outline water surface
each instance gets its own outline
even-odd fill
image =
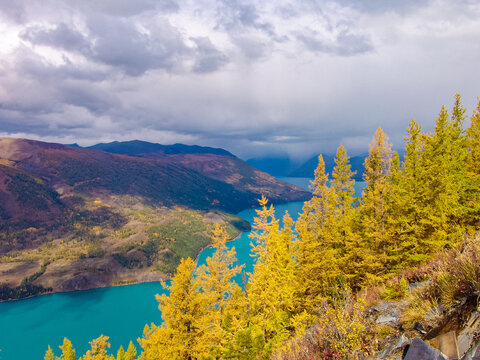
[[[159,282],[148,283],[64,293],[55,293],[17,301],[0,303],[0,360],[25,360],[42,359],[49,344],[57,355],[64,336],[71,340],[79,355],[84,354],[89,347],[88,342],[102,334],[110,337],[111,349],[114,354],[121,344],[125,349],[131,339],[140,351],[136,339],[142,336],[144,326],[151,323],[160,324],[162,320],[155,294],[164,292]],[[249,232],[244,232],[236,240],[228,243],[229,247],[235,246],[239,263],[245,265],[245,272],[251,272],[253,268],[253,259],[250,255],[250,243]],[[303,205],[302,201],[275,206],[277,218],[281,218],[287,209],[295,221]],[[305,178],[281,178],[284,180],[307,189],[311,179]],[[240,212],[238,215],[252,224],[256,214],[254,208]],[[215,249],[207,248],[198,256],[198,264],[203,264]],[[364,187],[364,183],[356,183],[357,193]],[[241,284],[241,277],[235,279]]]
[[[164,291],[159,282],[63,293],[49,294],[23,300],[0,303],[0,360],[24,360],[43,359],[47,346],[51,346],[55,353],[59,354],[58,346],[62,344],[64,336],[72,341],[78,355],[84,354],[89,348],[88,342],[102,334],[110,337],[111,349],[114,355],[121,344],[125,349],[131,339],[140,351],[137,340],[142,335],[145,324],[161,324],[161,314],[154,296]],[[235,246],[239,263],[245,265],[245,271],[251,272],[253,268],[253,259],[250,255],[250,240],[246,231],[236,240],[228,243],[229,247]],[[303,205],[300,201],[276,206],[277,216],[281,218],[287,209],[295,220]],[[255,214],[254,208],[240,212],[238,215],[251,223]],[[199,255],[198,264],[204,264],[207,257],[213,253],[214,249],[208,248]],[[236,281],[241,282],[240,276]]]

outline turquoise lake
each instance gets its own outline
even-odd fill
[[[155,294],[164,292],[159,282],[132,285],[63,293],[50,294],[23,300],[0,303],[0,360],[25,360],[42,359],[49,344],[58,356],[59,348],[65,336],[72,341],[78,356],[84,354],[89,348],[88,342],[102,334],[110,337],[111,352],[115,354],[121,344],[125,349],[131,339],[139,352],[141,351],[136,339],[142,336],[144,326],[151,323],[160,324],[162,320]],[[239,263],[245,264],[245,272],[251,272],[253,267],[253,259],[250,255],[250,240],[246,231],[237,239],[227,244],[235,247]],[[281,218],[287,209],[295,221],[303,205],[301,201],[275,206],[277,218]],[[282,180],[307,188],[310,180],[305,178],[283,178]],[[252,224],[255,213],[254,209],[248,209],[237,214]],[[199,255],[198,264],[204,264],[207,257],[211,256],[215,249],[208,248]],[[357,183],[358,191],[363,187],[363,183]]]

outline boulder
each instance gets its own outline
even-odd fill
[[[449,359],[438,350],[428,345],[423,341],[419,338],[414,338],[407,351],[404,358],[406,360],[447,360]]]

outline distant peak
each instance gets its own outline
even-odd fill
[[[107,152],[136,156],[140,156],[154,153],[173,154],[211,154],[233,156],[230,152],[220,148],[205,147],[196,145],[187,145],[178,143],[171,145],[165,145],[139,140],[132,140],[121,142],[115,141],[108,143],[101,143],[91,146],[85,148],[89,149],[100,150]]]

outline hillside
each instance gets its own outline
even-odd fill
[[[174,165],[180,165],[187,169],[195,171],[210,179],[232,185],[235,190],[241,193],[255,194],[253,203],[256,207],[259,195],[264,194],[274,203],[294,201],[301,199],[307,199],[309,195],[301,189],[279,180],[265,172],[259,170],[228,152],[222,149],[178,144],[168,146],[135,140],[127,142],[114,142],[106,144],[99,144],[89,147],[89,149],[100,149],[106,152],[126,155],[139,158],[155,160]]]
[[[22,139],[1,138],[0,144],[0,251],[3,255],[0,259],[0,286],[6,283],[10,289],[21,286],[26,277],[35,275],[29,284],[60,290],[78,289],[157,279],[172,274],[182,257],[195,257],[210,241],[209,233],[214,223],[225,223],[232,238],[249,227],[247,223],[232,214],[257,205],[257,199],[264,193],[278,202],[308,199],[309,193],[272,177],[253,168],[224,150],[180,145],[168,147],[157,144],[135,142],[122,154]],[[23,296],[44,290],[16,289]],[[132,151],[147,151],[148,157]]]

